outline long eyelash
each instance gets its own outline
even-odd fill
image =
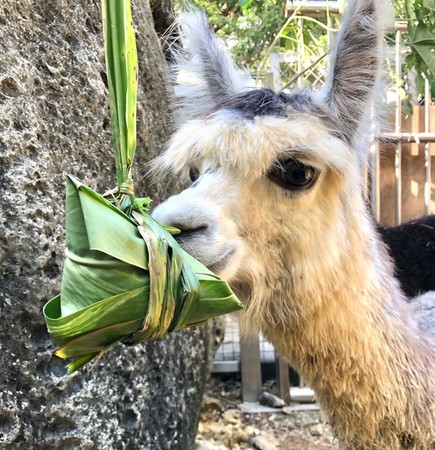
[[[285,158],[277,160],[273,163],[269,170],[269,172],[271,172],[279,170],[284,170],[284,165],[290,160],[292,160],[300,164],[304,164],[298,160],[294,158],[288,157],[289,158]]]

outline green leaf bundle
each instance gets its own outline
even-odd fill
[[[215,316],[237,310],[243,307],[225,282],[219,279],[205,267],[182,250],[171,235],[145,212],[132,211],[133,218],[125,214],[101,196],[72,177],[67,177],[66,230],[67,249],[60,294],[45,305],[44,314],[48,330],[60,347],[54,354],[63,358],[73,358],[68,371],[73,372],[120,340],[130,345],[146,340],[162,337],[168,332],[195,325]]]
[[[130,345],[163,337],[169,332],[196,325],[212,317],[241,309],[242,305],[226,283],[181,249],[166,227],[160,225],[152,219],[147,210],[149,199],[135,198],[131,171],[136,145],[137,56],[129,0],[102,0],[102,6],[111,115],[116,167],[117,188],[103,197],[70,175],[67,179],[66,192],[66,258],[62,276],[61,293],[46,304],[43,311],[48,331],[60,347],[53,353],[62,358],[72,360],[67,369],[72,373],[103,353],[115,343],[120,342]]]

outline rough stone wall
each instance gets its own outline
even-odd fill
[[[99,192],[114,186],[114,159],[112,155],[99,0],[0,0],[0,362],[0,448],[23,449],[156,449],[187,450],[192,448],[197,423],[199,404],[211,351],[208,327],[203,327],[173,335],[166,340],[130,348],[119,345],[103,357],[91,372],[85,370],[68,378],[63,363],[50,357],[54,345],[47,335],[41,310],[46,301],[59,292],[64,246],[64,182],[66,173],[74,174]],[[137,166],[141,167],[161,150],[170,133],[169,99],[164,87],[164,59],[153,26],[148,0],[133,0],[140,59],[139,126],[139,152]],[[167,186],[148,186],[142,170],[137,170],[137,190],[158,198],[167,194]]]
[[[155,29],[158,34],[163,34],[171,25],[174,19],[172,0],[150,0],[150,4],[155,25]]]

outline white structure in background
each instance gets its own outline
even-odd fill
[[[285,15],[288,20],[293,20],[297,21],[299,29],[302,30],[304,22],[304,17],[323,18],[327,18],[327,48],[331,46],[333,34],[333,24],[332,17],[337,15],[341,12],[343,1],[303,0],[287,0],[285,7]],[[299,42],[297,52],[271,53],[269,60],[272,79],[265,82],[276,91],[281,91],[284,87],[281,78],[281,64],[297,63],[297,73],[300,74],[305,68],[303,64],[305,49],[302,42]],[[303,76],[301,76],[297,78],[297,84],[298,88],[303,88]],[[322,57],[317,61],[312,61],[314,65],[324,57]],[[322,78],[319,77],[318,81]]]
[[[337,14],[341,12],[343,1],[313,0],[287,0],[285,8],[285,14],[287,17],[293,12],[298,9],[302,9],[304,13],[316,14],[323,17],[328,13]]]

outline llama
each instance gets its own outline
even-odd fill
[[[425,292],[431,291],[435,291],[435,215],[429,215],[405,223],[395,227],[386,227],[378,225],[377,229],[382,238],[383,242],[387,245],[388,251],[393,260],[395,268],[395,272],[403,291],[408,298],[412,298]]]
[[[367,161],[367,153],[362,143],[367,127],[366,116],[379,79],[385,10],[380,0],[350,0],[332,55],[330,72],[324,87],[320,92],[301,91],[290,95],[252,87],[248,76],[239,70],[209,28],[203,15],[194,12],[181,17],[184,50],[178,57],[175,92],[178,99],[178,127],[166,151],[153,163],[152,170],[160,179],[167,173],[193,181],[191,186],[158,206],[153,213],[157,221],[180,228],[179,243],[211,269],[228,280],[245,304],[244,321],[247,331],[260,330],[315,391],[319,403],[344,449],[431,449],[435,441],[435,352],[431,336],[418,328],[394,274],[392,263],[368,212],[363,193],[363,170]]]

